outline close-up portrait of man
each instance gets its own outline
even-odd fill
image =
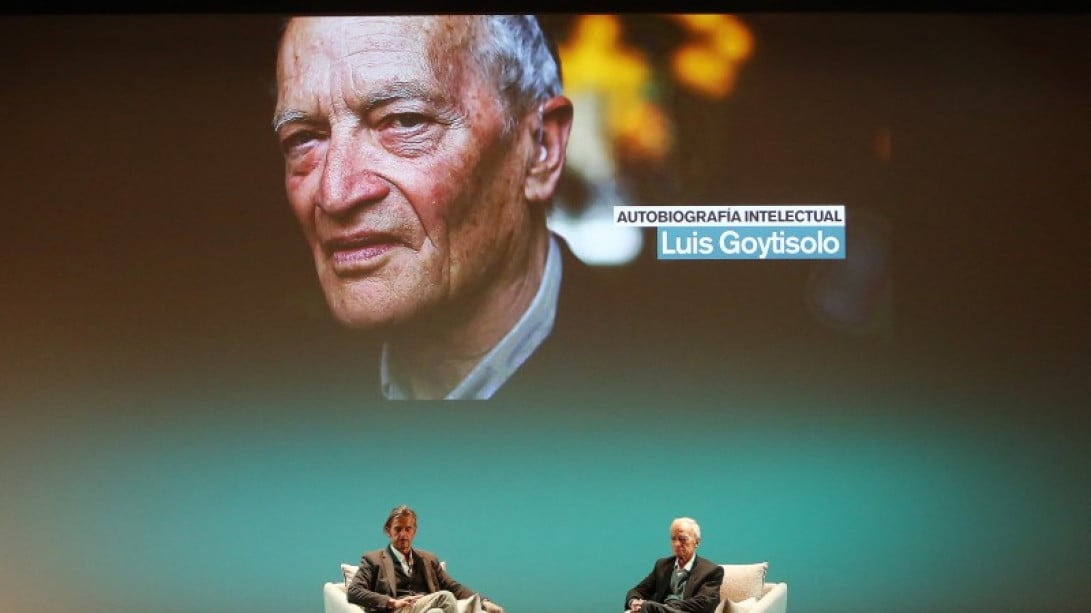
[[[366,332],[381,343],[378,369],[371,374],[389,399],[482,399],[492,397],[535,353],[557,325],[559,294],[574,264],[561,239],[548,231],[545,216],[563,167],[574,108],[561,92],[558,62],[535,18],[527,16],[415,16],[411,17],[325,17],[292,19],[283,33],[277,67],[277,100],[273,126],[283,155],[286,193],[314,258],[320,285],[333,316],[346,327]]]

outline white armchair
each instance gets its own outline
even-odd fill
[[[787,608],[788,588],[786,583],[774,583],[766,582],[768,562],[750,564],[724,564],[724,579],[720,589],[721,601],[713,613],[786,613]]]
[[[347,599],[347,589],[344,582],[327,582],[324,586],[324,609],[325,613],[363,613],[365,609],[357,605],[349,603]],[[459,600],[457,606],[458,610],[463,613],[468,609],[476,606],[467,603],[478,602],[477,598],[469,599]]]
[[[362,607],[349,603],[347,599],[347,589],[345,583],[343,582],[326,582],[323,589],[324,599],[324,613],[361,613],[365,610]]]
[[[781,582],[779,583],[763,583],[761,596],[753,601],[744,601],[736,603],[722,597],[720,605],[716,608],[715,613],[786,613],[788,592],[787,583]]]
[[[724,564],[724,581],[721,587],[721,601],[714,613],[787,613],[788,587],[786,583],[765,582],[769,563],[763,562],[752,564]],[[348,602],[346,585],[355,573],[356,567],[349,564],[342,564],[341,569],[345,580],[325,583],[323,590],[325,613],[363,613],[364,609]]]
[[[325,583],[323,588],[324,608],[324,613],[364,613],[365,608],[348,602],[347,595],[347,586],[351,581],[357,570],[358,566],[346,563],[341,563],[341,570],[343,577],[343,581]],[[440,565],[445,571],[447,566],[445,561],[441,561]]]
[[[338,582],[326,582],[323,589],[324,613],[364,613],[363,607],[349,603],[347,597],[347,587],[356,573],[358,566],[346,563],[341,563],[340,568],[343,580]]]
[[[723,564],[724,572],[724,580],[720,590],[721,602],[714,613],[786,613],[788,592],[787,583],[767,583],[768,562],[747,564]]]

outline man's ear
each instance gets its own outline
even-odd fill
[[[524,186],[524,193],[527,200],[533,203],[544,203],[552,198],[565,163],[567,144],[572,126],[573,108],[571,101],[562,96],[556,96],[543,103],[540,107],[540,119],[532,119],[531,126],[541,126],[534,132],[533,152],[528,158],[528,169]]]

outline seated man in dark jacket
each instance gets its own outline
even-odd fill
[[[695,552],[700,542],[700,527],[694,519],[684,517],[673,520],[670,530],[673,556],[657,560],[650,574],[627,593],[626,600],[626,609],[632,613],[712,613],[720,602],[720,589],[723,579],[723,568],[709,560],[696,556]]]
[[[364,553],[359,568],[347,591],[349,602],[362,606],[372,612],[399,611],[408,613],[504,613],[503,608],[460,584],[448,575],[434,554],[412,548],[417,526],[416,513],[406,505],[393,508],[384,525],[384,531],[390,539],[390,545],[386,548]]]

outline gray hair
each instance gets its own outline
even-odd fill
[[[549,99],[562,93],[562,83],[559,57],[535,15],[477,15],[468,20],[467,38],[454,43],[468,43],[470,56],[482,74],[497,87],[505,114],[505,131],[510,132],[524,114]],[[439,49],[437,54],[431,53],[429,59],[433,69],[439,73],[447,70],[445,54],[450,49]],[[281,37],[287,30],[289,19],[281,23]]]
[[[532,15],[484,15],[483,31],[479,31],[473,49],[473,54],[478,64],[497,86],[507,111],[507,128],[512,128],[520,116],[548,99],[561,94],[562,90],[561,72],[559,62],[536,17]]]
[[[693,518],[687,517],[680,517],[674,519],[671,524],[672,526],[676,524],[685,524],[689,526],[693,534],[697,540],[701,540],[701,532],[699,524]]]

